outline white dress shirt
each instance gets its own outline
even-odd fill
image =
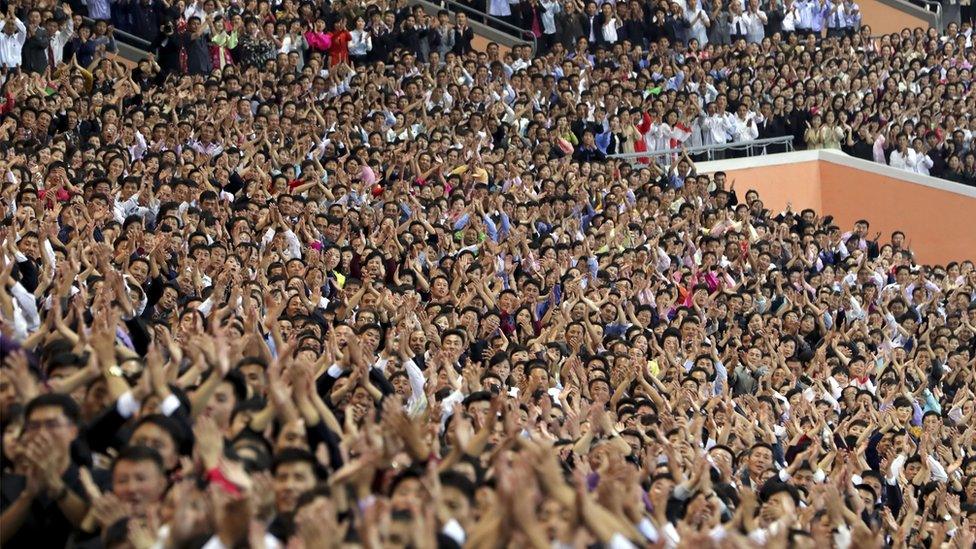
[[[21,66],[22,48],[26,39],[26,28],[22,22],[17,18],[13,18],[15,26],[15,31],[12,35],[5,32],[0,32],[0,66],[11,68]]]

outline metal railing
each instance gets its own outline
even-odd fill
[[[419,5],[427,4],[437,8],[447,10],[451,15],[452,19],[456,20],[457,13],[465,13],[471,22],[482,24],[496,31],[510,36],[532,46],[532,57],[538,50],[538,39],[531,31],[521,28],[495,16],[490,15],[473,7],[454,0],[415,0]]]
[[[695,147],[669,149],[641,152],[612,154],[607,157],[628,160],[634,163],[644,163],[647,159],[663,157],[661,164],[669,165],[672,159],[685,152],[692,156],[705,155],[705,160],[709,161],[719,159],[716,153],[730,151],[745,151],[744,157],[756,156],[767,154],[767,147],[782,146],[782,152],[793,152],[793,135],[719,144],[706,145]]]
[[[145,39],[124,31],[114,28],[113,34],[119,49],[119,55],[133,62],[138,61],[144,58],[150,53],[151,43]],[[95,20],[86,16],[82,18],[88,24],[93,25]]]
[[[932,0],[910,0],[911,2],[920,4],[928,11],[934,12],[935,16],[935,27],[939,32],[940,34],[945,30],[943,24],[943,8],[940,2]]]

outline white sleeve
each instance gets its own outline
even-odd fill
[[[889,471],[885,472],[885,480],[890,485],[895,485],[898,477],[908,457],[903,454],[899,454],[891,463],[889,467]]]
[[[52,275],[56,274],[57,263],[52,244],[47,238],[43,238],[42,252],[48,260],[51,265],[52,271]]]
[[[414,361],[411,359],[404,363],[404,367],[406,371],[413,395],[413,397],[421,397],[425,395],[424,389],[426,380],[423,373]]]
[[[26,327],[29,332],[36,331],[40,324],[40,320],[34,295],[25,289],[20,282],[16,282],[11,288],[11,293],[18,303],[20,307],[26,322]]]
[[[442,533],[457,542],[459,546],[463,546],[466,540],[466,534],[463,528],[456,519],[452,518],[444,525],[441,531]]]
[[[931,471],[932,480],[943,483],[948,481],[948,475],[945,469],[940,462],[929,455],[926,459]]]
[[[273,227],[270,227],[265,233],[261,241],[261,248],[264,249],[270,244],[274,237],[276,233]]]
[[[288,229],[284,234],[287,242],[288,248],[292,258],[302,258],[301,249],[301,244],[298,238],[292,230]]]
[[[632,543],[626,538],[619,533],[615,533],[611,539],[608,545],[609,549],[636,549],[636,546]]]
[[[124,418],[129,418],[135,415],[139,410],[141,406],[140,402],[136,400],[131,390],[129,390],[119,397],[116,403],[116,410],[118,414]]]

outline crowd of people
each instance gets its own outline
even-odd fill
[[[3,84],[0,108],[0,420],[0,542],[6,547],[519,547],[972,547],[976,530],[976,270],[970,257],[943,266],[917,263],[909,235],[873,233],[868,220],[840,227],[826,211],[770,211],[747,182],[698,172],[691,153],[653,160],[652,151],[782,134],[804,147],[834,147],[960,181],[973,182],[971,25],[873,38],[850,2],[789,1],[777,7],[734,1],[727,6],[649,2],[508,4],[541,45],[477,49],[467,16],[428,13],[405,2],[87,0],[86,4],[10,2],[0,40]],[[153,54],[133,64],[116,56],[115,27],[148,39]],[[633,163],[607,156],[621,151],[649,154]]]

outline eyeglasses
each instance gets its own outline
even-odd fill
[[[67,423],[57,419],[47,419],[49,420],[31,421],[26,422],[24,429],[26,431],[50,431],[67,426]]]

